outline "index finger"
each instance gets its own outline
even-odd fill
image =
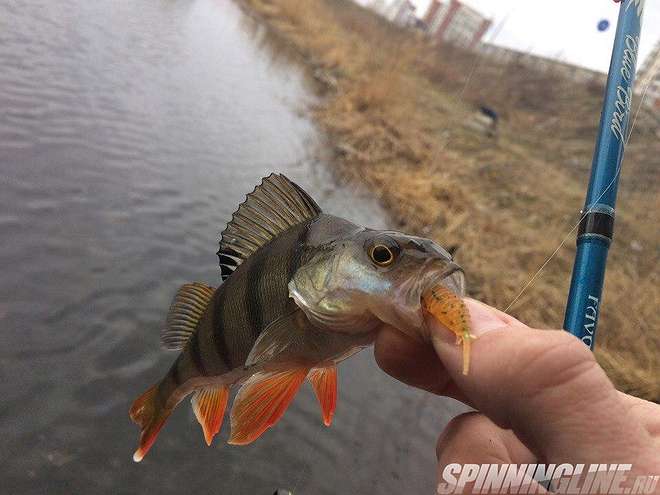
[[[424,340],[425,333],[420,331],[420,339],[415,339],[393,327],[384,326],[379,330],[375,345],[375,357],[378,364],[385,372],[406,384],[440,395],[451,397],[472,406],[472,402],[456,385],[442,362],[439,358],[430,340]],[[472,327],[481,331],[495,328],[514,327],[525,327],[525,325],[513,317],[473,299],[464,299],[469,307],[472,321]],[[493,312],[497,317],[494,322],[492,316]],[[448,337],[453,334],[447,333]]]
[[[439,395],[451,397],[467,404],[471,405],[469,400],[457,387],[437,354],[430,341],[423,341],[412,338],[393,327],[385,326],[379,330],[374,349],[375,359],[380,368],[391,376],[408,385]]]

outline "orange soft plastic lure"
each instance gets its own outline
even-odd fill
[[[440,323],[457,335],[457,344],[463,344],[463,374],[468,375],[470,364],[470,358],[471,340],[475,338],[470,332],[470,316],[467,307],[459,296],[444,286],[439,285],[422,294],[422,307]]]

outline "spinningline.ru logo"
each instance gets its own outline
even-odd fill
[[[438,495],[461,493],[481,494],[494,493],[534,494],[551,492],[560,494],[599,495],[643,495],[655,493],[660,480],[660,474],[630,476],[632,464],[463,464],[451,463],[444,468],[441,480],[437,488]]]

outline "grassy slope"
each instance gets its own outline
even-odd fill
[[[349,0],[242,0],[245,5],[264,20],[272,32],[292,46],[323,82],[323,103],[311,110],[337,150],[337,173],[345,179],[359,181],[375,191],[403,230],[432,237],[445,246],[458,246],[457,259],[466,268],[471,295],[504,309],[570,229],[582,204],[599,113],[601,88],[597,83],[578,87],[552,74],[534,72],[512,64],[505,68],[445,46],[434,47],[418,34],[397,29]],[[639,125],[631,142],[621,184],[616,238],[611,251],[600,323],[598,358],[620,389],[660,402],[660,321],[656,310],[660,295],[658,279],[657,212],[660,206],[657,191],[657,166],[660,162],[660,145],[654,130]],[[510,312],[537,327],[560,327],[574,251],[574,235],[570,235],[567,243]],[[465,128],[462,123],[481,100],[498,109],[503,118],[499,139],[494,141]],[[629,248],[633,239],[642,250]],[[466,76],[474,72],[466,88]]]

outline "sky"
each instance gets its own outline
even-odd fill
[[[562,60],[566,62],[587,67],[607,73],[609,65],[619,7],[613,0],[462,0],[494,20],[494,26],[484,38],[489,42],[499,23],[504,21],[501,31],[493,41],[496,44]],[[653,46],[660,38],[660,0],[646,0],[640,51],[641,61],[647,56]],[[411,0],[417,7],[417,15],[422,18],[431,0]],[[608,19],[611,24],[609,30],[603,33],[599,32],[596,26],[601,19]]]

